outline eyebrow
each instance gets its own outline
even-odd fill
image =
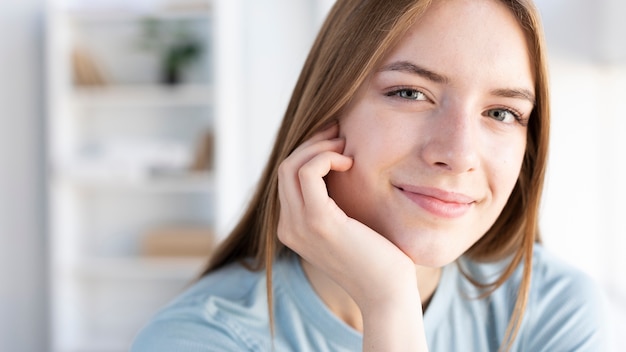
[[[521,88],[515,89],[495,89],[490,92],[492,95],[500,97],[520,99],[526,100],[535,105],[536,101],[535,96],[530,90]]]
[[[445,76],[426,69],[408,61],[396,61],[382,67],[378,72],[391,71],[399,71],[418,75],[433,82],[441,84],[449,83],[450,79]],[[522,88],[502,88],[490,91],[490,94],[495,96],[509,98],[521,99],[526,100],[535,105],[536,101],[535,96],[530,90]]]
[[[444,76],[429,70],[407,61],[396,61],[382,67],[378,72],[389,71],[398,71],[405,72],[418,75],[436,83],[444,84],[449,82],[448,78]]]

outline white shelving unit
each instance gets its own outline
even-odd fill
[[[212,229],[220,240],[227,233],[250,196],[274,137],[289,95],[322,17],[333,0],[47,0],[47,69],[49,193],[48,219],[50,256],[51,351],[56,352],[106,352],[126,351],[137,330],[163,305],[183,290],[200,271],[208,258],[189,257],[167,258],[144,255],[144,239],[155,230],[168,230],[190,226]],[[202,39],[203,49],[200,58],[184,72],[182,82],[174,86],[159,83],[159,60],[157,55],[141,48],[141,34],[147,18],[169,27],[180,22],[190,23],[192,33]],[[202,137],[208,133],[214,135],[213,168],[189,171],[188,167]],[[85,56],[92,58],[102,72],[102,82],[89,75],[75,84],[75,47],[80,49],[83,65]]]
[[[216,145],[206,149],[200,160],[210,165],[192,168],[204,139],[215,134],[217,122],[214,103],[214,9],[210,0],[94,1],[72,0],[49,0],[47,37],[48,71],[48,123],[49,200],[52,350],[56,352],[85,351],[127,351],[133,336],[155,311],[177,294],[201,271],[209,256],[156,256],[147,254],[145,244],[153,232],[165,229],[176,235],[176,229],[199,229],[209,237],[216,229],[217,180],[214,159],[220,147]],[[161,53],[142,46],[148,26],[156,26],[162,35],[185,33],[199,45],[200,54],[182,73],[182,79],[176,84],[161,83]],[[91,75],[78,74],[76,52],[79,48],[84,66],[86,56]]]
[[[174,88],[157,85],[122,85],[115,87],[89,87],[76,89],[74,93],[74,104],[81,107],[88,108],[139,107],[158,107],[162,108],[173,107],[191,107],[195,106],[200,107],[210,107],[212,103],[212,90],[210,86],[206,85],[197,85],[187,84],[183,86]]]

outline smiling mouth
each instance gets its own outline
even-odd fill
[[[473,198],[462,194],[444,191],[439,189],[422,187],[400,186],[395,186],[404,196],[424,210],[433,215],[438,217],[451,219],[461,217],[467,213],[472,207],[475,202]]]

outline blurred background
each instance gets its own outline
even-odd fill
[[[178,293],[203,267],[207,252],[227,233],[248,197],[265,161],[286,103],[312,40],[333,0],[5,0],[0,3],[0,222],[0,351],[125,351],[138,328],[162,305]],[[626,209],[626,98],[626,2],[618,0],[537,0],[545,25],[550,56],[553,102],[553,127],[549,169],[541,221],[545,244],[565,260],[587,272],[603,287],[609,302],[616,350],[626,342],[618,333],[626,329],[626,224],[621,217]]]

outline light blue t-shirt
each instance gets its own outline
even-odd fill
[[[279,351],[315,352],[334,351],[362,351],[362,335],[339,319],[327,308],[310,285],[296,256],[292,255],[275,263],[273,277],[275,308],[275,326],[273,342],[269,328],[265,273],[249,271],[239,264],[231,264],[203,278],[159,313],[137,336],[131,352]],[[517,338],[511,351],[553,352],[570,351],[606,351],[608,347],[605,325],[605,308],[603,296],[592,280],[578,271],[557,260],[542,247],[536,244],[534,252],[532,283],[527,309]],[[509,322],[521,276],[521,268],[503,285],[486,298],[478,299],[478,291],[462,274],[456,262],[444,267],[439,285],[424,315],[424,324],[430,351],[497,351]],[[496,278],[505,263],[479,264],[461,258],[460,263],[464,271],[481,280]]]

